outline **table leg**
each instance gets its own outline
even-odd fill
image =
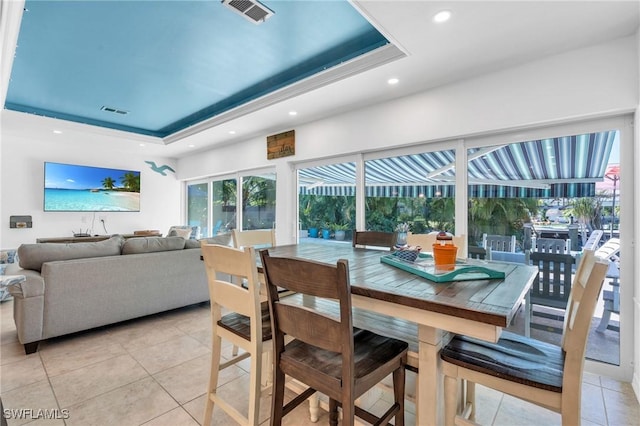
[[[443,407],[444,403],[443,394],[443,376],[441,372],[441,363],[439,354],[440,350],[449,338],[448,333],[435,328],[423,325],[419,325],[418,331],[419,345],[419,360],[418,389],[416,401],[416,424],[422,426],[441,425],[443,422]]]

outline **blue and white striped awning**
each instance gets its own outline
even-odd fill
[[[523,142],[485,148],[473,148],[468,150],[468,185],[469,197],[511,198],[517,197],[555,198],[562,197],[583,197],[595,195],[595,183],[603,180],[611,150],[617,131],[603,132]],[[442,151],[366,161],[365,167],[366,195],[374,197],[451,197],[455,195],[455,150]],[[355,195],[355,163],[343,163],[299,170],[300,194],[331,195]]]

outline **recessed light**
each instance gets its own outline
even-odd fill
[[[145,144],[144,143],[140,143],[139,146],[141,147],[145,147]]]
[[[444,10],[437,13],[433,16],[433,21],[437,23],[442,23],[448,21],[451,17],[451,12],[448,10]]]
[[[62,131],[58,130],[53,130],[53,133],[56,134],[62,134]]]
[[[296,116],[297,114],[297,112],[295,111],[290,111],[289,114],[291,116]]]
[[[234,130],[230,130],[228,133],[232,135],[237,133],[236,132],[235,130]]]
[[[196,146],[193,144],[189,144],[188,146],[189,148],[193,148]]]
[[[399,79],[397,78],[391,78],[386,82],[390,85],[394,85],[399,83]]]

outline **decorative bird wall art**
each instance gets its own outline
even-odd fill
[[[151,169],[155,172],[156,172],[164,176],[167,176],[166,170],[175,173],[175,170],[168,165],[157,166],[155,162],[151,161],[146,161],[145,159],[145,163],[149,164]]]

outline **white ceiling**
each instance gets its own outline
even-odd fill
[[[629,1],[374,1],[362,0],[352,2],[385,36],[406,53],[406,57],[226,122],[171,143],[157,139],[8,111],[2,111],[3,132],[17,132],[50,137],[52,130],[57,129],[69,134],[90,132],[92,140],[136,147],[145,141],[149,154],[177,158],[217,145],[231,143],[290,129],[298,125],[369,104],[399,97],[570,50],[634,34],[638,29],[640,14],[639,1]],[[437,25],[431,19],[436,12],[445,9],[452,11],[451,21]],[[2,57],[5,62],[12,54],[5,26]],[[7,72],[2,72],[3,100],[7,87]],[[386,82],[389,77],[399,78],[399,84],[390,87]],[[299,114],[293,118],[287,114],[293,109]],[[6,12],[6,0],[2,10]]]

